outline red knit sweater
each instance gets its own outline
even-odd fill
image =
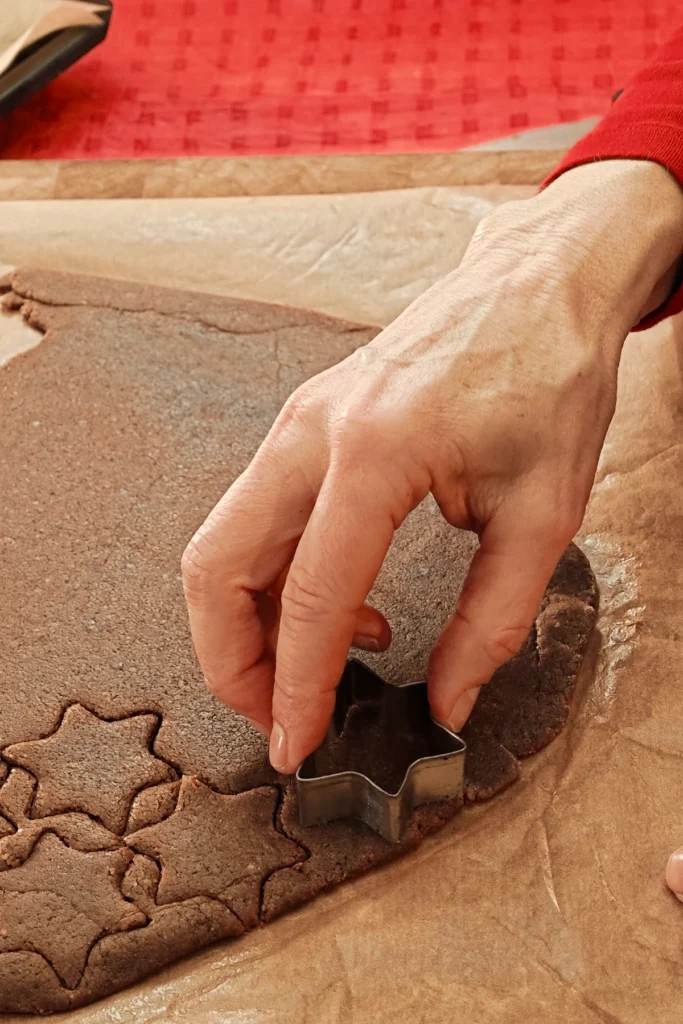
[[[611,110],[593,130],[573,147],[548,179],[545,185],[568,169],[596,160],[618,158],[647,159],[665,166],[683,188],[683,28],[681,28],[659,52],[655,61],[632,80],[615,102]],[[641,330],[666,317],[683,311],[683,285],[664,304],[637,325]]]

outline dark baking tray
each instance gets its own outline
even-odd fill
[[[23,102],[59,75],[97,45],[105,39],[108,30],[112,8],[111,0],[96,0],[108,8],[97,14],[99,24],[64,29],[40,40],[31,47],[21,53],[7,71],[0,76],[0,117],[6,115],[19,104]]]

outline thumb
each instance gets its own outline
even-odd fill
[[[570,538],[565,530],[542,528],[536,531],[530,528],[530,520],[518,515],[511,517],[509,512],[488,523],[481,536],[481,544],[474,556],[455,613],[444,629],[431,655],[428,670],[429,700],[434,717],[456,732],[462,729],[472,710],[481,686],[488,682],[496,669],[516,654],[526,639],[549,580]]]

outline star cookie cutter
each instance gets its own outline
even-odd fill
[[[337,690],[334,714],[325,740],[299,767],[296,773],[300,824],[304,826],[320,825],[344,817],[358,818],[392,844],[399,842],[406,824],[415,808],[425,803],[464,798],[464,764],[466,745],[460,737],[435,721],[429,711],[426,681],[399,686],[387,683],[360,661],[351,658],[347,664]],[[409,762],[398,787],[388,786],[384,788],[367,773],[353,769],[339,770],[332,764],[334,748],[343,743],[347,723],[354,710],[362,716],[373,714],[391,740],[391,749],[399,754],[399,766],[405,759],[406,751],[418,749],[425,752]]]

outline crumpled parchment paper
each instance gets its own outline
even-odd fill
[[[578,689],[570,726],[545,752],[527,762],[520,782],[491,803],[467,811],[412,856],[342,887],[244,939],[216,946],[115,997],[66,1016],[69,1024],[399,1024],[444,1024],[460,1019],[471,1024],[679,1024],[683,1016],[683,908],[665,888],[662,875],[669,851],[683,843],[683,558],[683,323],[680,318],[628,339],[621,370],[619,402],[579,541],[590,556],[601,585],[600,636]],[[0,259],[124,276],[290,302],[380,324],[388,322],[410,299],[456,262],[488,200],[481,192],[467,200],[462,188],[352,196],[279,199],[0,204]]]

